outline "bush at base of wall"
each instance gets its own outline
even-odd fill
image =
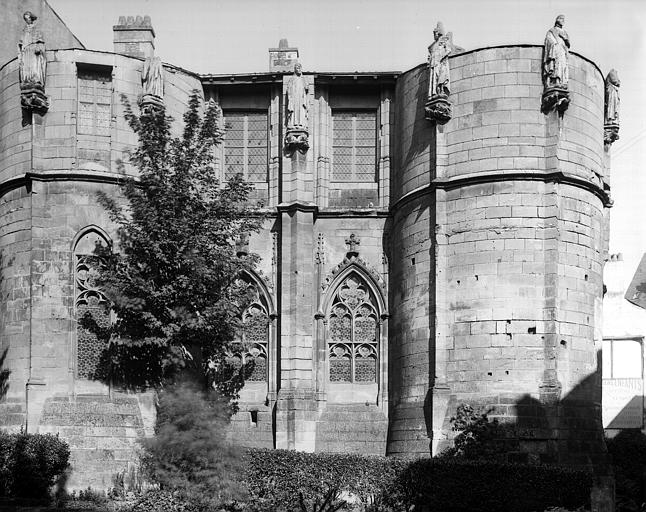
[[[70,454],[69,446],[57,436],[49,434],[29,434],[25,433],[11,434],[0,432],[0,498],[20,498],[38,500],[47,500],[52,486],[63,476],[67,468]]]
[[[444,512],[492,512],[532,512],[552,506],[575,508],[589,505],[592,476],[589,471],[556,466],[515,464],[474,461],[423,459],[412,461],[390,458],[340,454],[308,453],[280,450],[250,450],[246,455],[247,469],[246,479],[252,498],[268,507],[296,504],[300,493],[308,500],[321,499],[328,489],[334,488],[344,493],[344,497],[353,496],[365,503],[375,502],[381,505],[378,510],[406,510],[413,504],[431,506],[431,510],[440,510]]]

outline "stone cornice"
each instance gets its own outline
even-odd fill
[[[73,170],[75,171],[31,171],[6,180],[0,183],[0,196],[5,194],[10,191],[24,186],[29,187],[33,181],[47,182],[60,181],[75,181],[90,182],[117,185],[123,184],[124,180],[132,176],[120,174],[91,171]]]
[[[316,204],[309,202],[301,202],[296,201],[292,202],[286,203],[281,203],[276,206],[278,213],[289,213],[297,211],[307,213],[312,213],[315,215],[317,215],[319,208]]]
[[[613,203],[608,193],[593,183],[578,176],[560,171],[552,171],[548,172],[540,171],[500,171],[496,172],[479,173],[463,176],[447,178],[436,178],[429,184],[418,188],[407,193],[398,199],[391,207],[391,213],[406,204],[437,189],[450,190],[472,185],[504,181],[537,181],[563,183],[579,187],[588,190],[599,198],[605,207],[611,207]]]

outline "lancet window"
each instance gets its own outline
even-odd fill
[[[329,317],[329,339],[328,346],[329,368],[329,378],[331,382],[373,383],[377,381],[379,324],[377,307],[375,299],[369,288],[357,274],[352,274],[344,280],[335,293]]]

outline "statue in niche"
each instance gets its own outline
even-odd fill
[[[293,75],[289,80],[286,87],[287,98],[286,105],[287,128],[285,138],[285,146],[288,152],[292,152],[297,149],[303,152],[309,148],[308,131],[308,94],[309,88],[305,79],[302,75],[302,64],[296,63],[294,67],[294,71]]]
[[[604,125],[604,140],[607,146],[619,138],[619,112],[620,102],[619,93],[620,81],[616,69],[611,69],[605,80],[605,102]]]
[[[37,18],[32,12],[27,11],[23,14],[23,18],[26,23],[22,36],[18,44],[19,77],[21,89],[21,103],[24,109],[47,110],[47,100],[45,94],[46,66],[46,51],[44,39],[41,33],[35,25]]]
[[[425,106],[425,117],[429,120],[441,125],[449,121],[452,116],[452,106],[448,99],[450,92],[450,73],[448,57],[452,52],[454,48],[451,38],[451,33],[446,33],[442,23],[438,22],[436,27],[433,31],[434,36],[434,40],[428,48],[429,78],[429,82],[428,97]]]
[[[448,35],[446,34],[442,23],[438,22],[436,27],[433,31],[434,37],[434,41],[428,48],[429,53],[428,58],[430,72],[428,97],[430,98],[437,95],[450,96],[450,78],[448,58],[452,50],[450,39]]]
[[[160,58],[155,56],[151,56],[144,61],[142,72],[142,79],[143,93],[142,104],[147,105],[145,104],[159,105],[163,104],[164,85],[163,78],[163,66]]]
[[[555,109],[562,115],[569,105],[568,83],[569,79],[568,57],[570,45],[569,36],[563,28],[565,20],[564,15],[560,15],[556,18],[554,26],[546,33],[543,52],[543,67],[542,71],[544,88],[541,110],[546,114]]]

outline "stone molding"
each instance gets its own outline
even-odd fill
[[[357,266],[367,274],[382,290],[386,290],[386,284],[381,275],[374,267],[360,256],[346,257],[329,272],[322,283],[321,288],[324,291],[328,289],[331,284],[335,281],[338,275],[351,266]]]
[[[451,178],[436,178],[430,184],[416,189],[403,195],[392,204],[390,210],[391,214],[402,206],[419,197],[433,192],[438,189],[447,190],[478,184],[506,181],[532,181],[555,182],[573,185],[588,190],[599,198],[605,207],[611,207],[613,203],[607,191],[604,190],[594,183],[577,176],[560,171],[542,172],[537,171],[527,172],[489,172]]]

